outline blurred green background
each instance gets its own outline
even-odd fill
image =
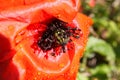
[[[80,62],[81,62],[77,78],[77,80],[120,80],[120,0],[81,0],[82,4],[82,6],[80,10],[83,13],[89,16],[93,19],[94,23],[91,28],[90,31],[90,33],[88,41],[84,55]]]

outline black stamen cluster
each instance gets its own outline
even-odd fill
[[[50,24],[46,25],[48,26],[46,30],[43,34],[41,38],[39,39],[37,45],[38,43],[38,45],[42,50],[46,51],[59,46],[62,46],[63,50],[64,53],[65,51],[65,45],[69,42],[71,41],[70,36],[72,36],[76,38],[77,38],[81,37],[79,35],[81,30],[76,28],[72,28],[68,26],[65,25],[68,24],[64,22],[57,19],[55,20],[53,20]]]

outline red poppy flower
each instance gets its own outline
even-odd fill
[[[26,1],[20,0],[15,1],[13,0],[6,1],[4,0],[0,0],[1,3],[0,8],[0,80],[75,80],[79,64],[79,60],[82,56],[89,32],[89,27],[92,23],[91,19],[84,15],[80,13],[78,13],[79,5],[79,0],[35,0],[37,1],[31,0],[24,0]]]

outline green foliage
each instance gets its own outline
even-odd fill
[[[111,73],[111,68],[109,66],[105,65],[100,65],[98,66],[94,69],[91,70],[92,76],[91,75],[90,79],[97,78],[101,80],[108,80],[107,76],[108,77],[112,75],[108,74],[109,73]]]
[[[77,80],[89,80],[84,74],[78,73],[77,77],[78,75]]]
[[[120,2],[119,0],[92,0],[96,2],[91,4],[95,6],[91,6],[91,5],[90,1],[93,1],[91,0],[81,0],[82,4],[82,7],[83,13],[89,16],[93,19],[94,23],[92,27],[91,28],[91,33],[89,38],[88,41],[84,55],[82,59],[81,60],[81,64],[80,66],[78,75],[77,80],[120,80],[120,7]]]
[[[106,42],[104,40],[93,37],[89,37],[88,44],[87,44],[85,56],[87,55],[88,58],[91,54],[91,53],[96,52],[96,53],[106,57],[106,60],[112,64],[114,63],[115,59],[115,54],[111,46]]]

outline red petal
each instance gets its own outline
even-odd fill
[[[75,16],[77,12],[79,7],[79,2],[80,4],[79,0],[50,0],[52,1],[48,0],[29,0],[31,1],[27,0],[22,2],[21,0],[14,0],[16,1],[10,0],[11,1],[7,0],[8,1],[4,0],[0,0],[1,2],[0,8],[1,6],[0,12],[1,10],[0,15],[0,20],[7,20],[5,19],[15,20],[23,22],[32,22],[32,23],[36,22],[40,22],[45,20],[51,17],[52,16],[53,16],[67,22],[72,20]],[[17,3],[18,5],[15,4]],[[19,3],[20,1],[20,5]],[[2,4],[3,2],[3,6]],[[11,4],[8,4],[9,3]]]

